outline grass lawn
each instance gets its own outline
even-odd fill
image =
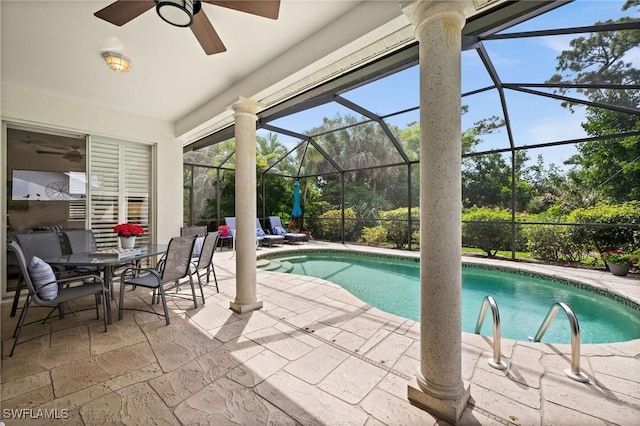
[[[472,248],[462,247],[462,254],[480,254],[486,256],[488,256],[484,250],[477,248]],[[516,259],[532,260],[535,258],[528,252],[519,252],[515,252]],[[512,251],[498,251],[496,255],[497,258],[502,258],[511,259]]]

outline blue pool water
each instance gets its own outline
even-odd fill
[[[473,334],[483,299],[487,295],[493,296],[499,307],[502,337],[518,340],[526,340],[534,335],[553,304],[560,301],[569,305],[577,316],[580,326],[582,343],[605,343],[626,341],[640,338],[640,312],[613,300],[579,288],[540,278],[501,271],[469,267],[464,266],[462,272],[462,330]],[[311,253],[301,256],[279,257],[280,262],[286,260],[293,265],[292,273],[322,278],[340,285],[361,300],[384,311],[419,322],[420,312],[419,263],[407,260],[335,252],[331,253]],[[560,310],[541,342],[554,343],[570,343],[570,327],[565,314]],[[490,309],[486,316],[481,334],[493,335]]]

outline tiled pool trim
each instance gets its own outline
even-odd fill
[[[462,260],[462,267],[506,272],[526,276],[545,279],[563,285],[574,287],[608,298],[633,309],[640,312],[640,304],[624,296],[599,287],[578,281],[547,274],[524,270],[514,267],[482,264],[470,262],[466,262]],[[408,256],[380,253],[375,253],[346,249],[342,250],[338,249],[306,249],[304,250],[286,250],[275,253],[267,253],[259,255],[257,259],[268,259],[288,257],[300,257],[310,254],[320,253],[321,254],[361,255],[396,260],[412,261],[418,263],[420,262],[420,258],[416,256]]]

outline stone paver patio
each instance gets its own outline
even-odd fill
[[[191,301],[170,297],[171,326],[154,314],[126,311],[122,321],[114,321],[105,334],[93,310],[25,328],[24,336],[45,335],[17,346],[14,357],[7,357],[16,318],[9,318],[10,300],[2,301],[1,321],[3,352],[1,371],[1,405],[4,424],[61,424],[100,425],[106,424],[239,425],[446,425],[408,402],[406,389],[419,368],[419,324],[369,306],[336,285],[320,279],[266,271],[258,271],[258,300],[264,301],[264,309],[239,316],[228,309],[235,293],[235,264],[232,251],[223,250],[213,256],[221,292],[217,295],[212,285],[205,287],[206,305],[194,309]],[[640,425],[640,340],[614,344],[582,345],[581,367],[590,380],[587,384],[571,381],[563,372],[570,364],[570,345],[503,341],[502,352],[511,364],[506,372],[491,368],[486,361],[492,356],[491,337],[463,333],[463,379],[471,384],[471,398],[460,425]],[[616,277],[608,273],[519,263],[520,267],[575,279],[616,291],[640,303],[640,278]],[[299,246],[264,248],[257,253],[327,247],[350,250],[354,247],[312,242]],[[126,292],[126,306],[145,305],[151,298],[141,289]],[[33,309],[28,316],[46,315],[46,309]],[[464,261],[489,262],[466,257]],[[497,262],[513,267],[513,262]]]

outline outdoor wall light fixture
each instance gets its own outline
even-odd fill
[[[103,58],[109,67],[116,72],[121,73],[128,72],[131,66],[131,60],[125,56],[120,53],[107,51],[102,53]]]
[[[198,0],[155,0],[156,4],[156,11],[161,18],[168,23],[180,27],[189,27],[193,21],[193,16],[199,12],[201,8],[201,2]]]

